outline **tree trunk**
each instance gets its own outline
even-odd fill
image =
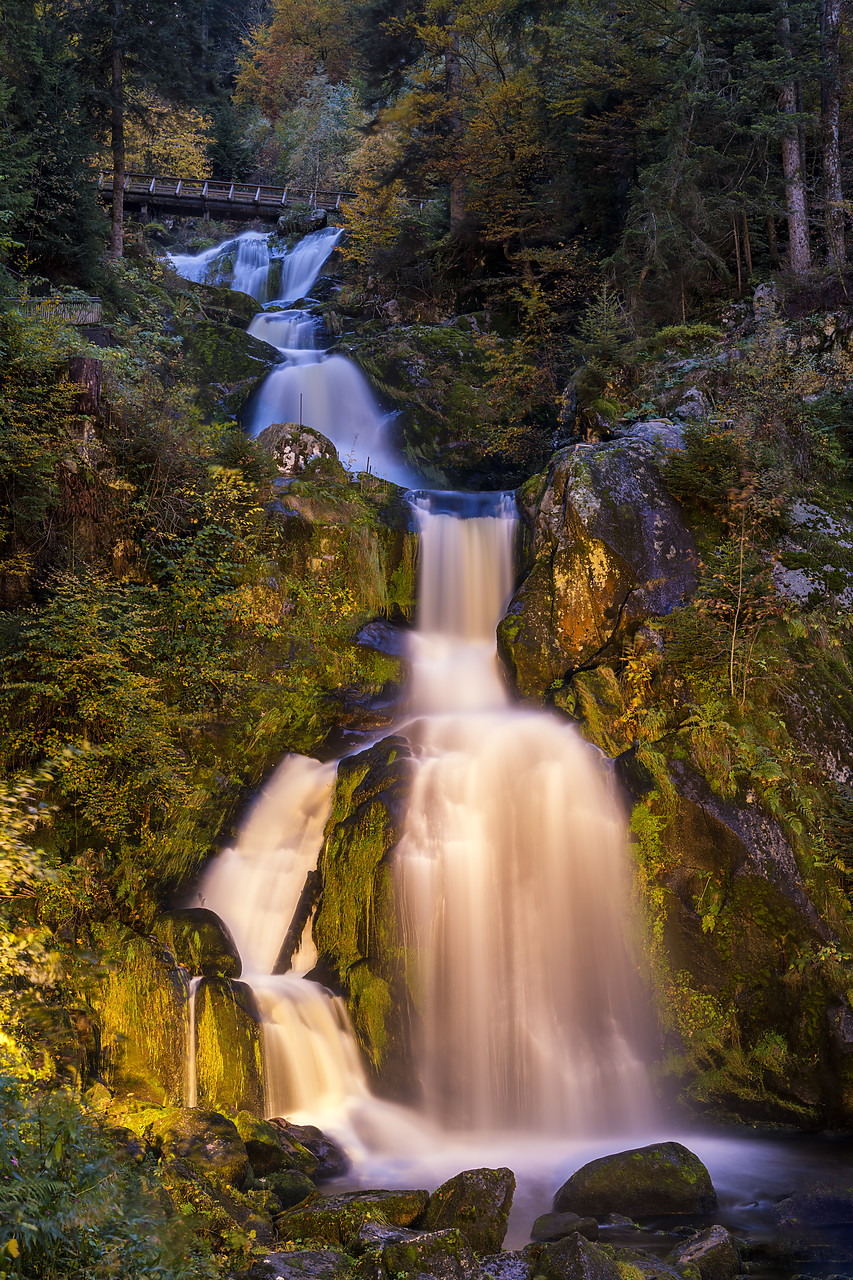
[[[785,122],[781,140],[783,174],[785,183],[787,217],[789,238],[789,266],[792,273],[800,277],[810,271],[811,263],[805,186],[798,126],[793,118]],[[796,113],[796,87],[793,79],[783,85],[778,102],[779,109],[785,116],[794,117]],[[779,28],[783,44],[787,50],[790,44],[790,21],[786,14],[780,21]]]
[[[466,221],[466,180],[460,153],[463,130],[461,70],[458,33],[451,27],[448,33],[448,43],[445,54],[446,91],[449,106],[449,120],[451,140],[450,205],[450,236],[458,235]]]
[[[841,0],[823,0],[823,79],[821,109],[822,165],[824,211],[828,256],[833,266],[841,272],[846,266],[843,199],[841,177],[841,163],[839,146],[840,90],[839,56]]]
[[[778,269],[780,265],[775,219],[771,214],[766,215],[765,223],[767,235],[769,256],[771,265],[773,269]]]
[[[123,219],[125,168],[124,106],[123,68],[124,52],[120,27],[121,21],[121,0],[117,0],[114,11],[116,22],[112,35],[111,135],[113,166],[113,189],[110,254],[119,259],[123,252]]]

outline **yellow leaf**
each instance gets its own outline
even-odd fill
[[[17,1240],[13,1237],[4,1245],[4,1249],[11,1257],[16,1258],[20,1257],[20,1249]]]

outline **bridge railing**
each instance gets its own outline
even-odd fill
[[[123,185],[124,192],[137,198],[149,197],[209,201],[219,203],[225,202],[236,205],[287,206],[297,204],[325,207],[339,207],[341,201],[353,198],[355,193],[270,185],[142,174],[128,172]],[[109,196],[113,186],[113,173],[107,169],[99,173],[98,188],[104,195]]]
[[[63,296],[33,297],[13,295],[5,297],[6,303],[21,311],[24,315],[44,321],[58,321],[77,326],[100,325],[102,316],[101,299],[97,297],[90,297],[82,299],[69,299]]]

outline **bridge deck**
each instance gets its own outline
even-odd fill
[[[353,198],[354,193],[341,191],[311,190],[295,187],[286,187],[139,174],[127,173],[124,184],[124,208],[145,212],[214,215],[231,219],[277,219],[287,207],[304,206],[330,211],[340,207],[341,201]],[[99,174],[98,187],[101,198],[106,202],[112,202],[113,173],[107,170]]]

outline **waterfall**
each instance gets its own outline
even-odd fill
[[[293,972],[276,976],[272,972],[307,874],[316,867],[332,796],[336,766],[294,755],[283,760],[250,812],[233,847],[222,852],[208,870],[199,892],[205,906],[219,914],[231,930],[243,963],[242,981],[251,986],[264,1020],[265,1087],[268,1116],[313,1117],[342,1106],[349,1099],[367,1095],[367,1087],[343,1001],[302,976],[317,959],[308,926],[294,959]]]
[[[302,310],[260,311],[249,324],[248,332],[278,349],[283,360],[266,378],[251,407],[248,431],[253,437],[274,423],[295,423],[316,429],[334,444],[343,463],[351,472],[368,470],[406,488],[418,479],[403,463],[387,439],[389,416],[379,406],[367,379],[350,359],[317,346],[317,322],[309,312]],[[327,228],[304,236],[280,261],[281,281],[275,284],[267,235],[251,231],[196,255],[168,255],[178,273],[197,282],[227,284],[269,305],[292,302],[307,296],[342,234],[341,228]]]
[[[404,899],[404,924],[413,982],[420,994],[421,1029],[416,1053],[427,1112],[437,1120],[459,1127],[486,1129],[520,1127],[578,1133],[634,1126],[649,1119],[650,1095],[639,1047],[643,1039],[642,996],[624,939],[627,911],[625,825],[604,760],[568,724],[546,713],[512,707],[496,666],[495,629],[511,591],[514,514],[506,496],[498,496],[489,515],[464,519],[467,498],[439,495],[439,502],[415,498],[421,535],[418,632],[412,644],[412,737],[417,763],[404,834],[395,859]]]
[[[329,228],[304,236],[289,252],[274,258],[269,249],[269,232],[248,231],[198,254],[167,254],[179,275],[197,282],[224,285],[248,294],[263,303],[292,301],[306,295],[316,280],[325,262],[335,247],[341,235],[340,228]],[[273,262],[281,264],[281,278],[278,284],[270,268]]]
[[[187,991],[187,1042],[186,1065],[186,1083],[185,1087],[186,1107],[193,1108],[197,1107],[197,1044],[196,1021],[196,997],[198,988],[202,980],[201,976],[194,976],[189,979]]]

